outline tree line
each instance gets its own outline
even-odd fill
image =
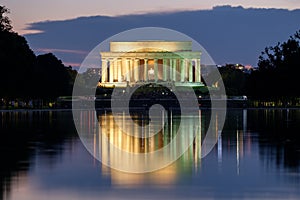
[[[70,67],[66,67],[56,56],[51,53],[36,56],[29,46],[25,38],[12,30],[11,20],[7,16],[9,10],[5,7],[0,5],[0,63],[1,67],[0,78],[0,96],[2,104],[17,98],[26,101],[37,99],[52,100],[62,95],[71,95],[73,83],[76,76],[77,72]]]
[[[267,100],[299,100],[300,94],[300,52],[300,29],[286,41],[282,43],[279,43],[274,46],[266,47],[261,53],[258,60],[258,68],[249,72],[251,73],[244,73],[240,70],[228,65],[219,68],[226,90],[227,95],[247,95],[250,99]]]

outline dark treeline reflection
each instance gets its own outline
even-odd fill
[[[0,172],[0,190],[3,199],[9,198],[11,182],[18,179],[19,174],[26,174],[30,168],[32,168],[35,164],[35,155],[38,154],[42,155],[48,163],[48,165],[52,165],[57,162],[57,158],[62,152],[64,148],[65,139],[76,136],[75,128],[73,124],[72,117],[70,112],[42,111],[26,111],[14,112],[4,111],[0,113],[0,132],[1,136],[0,145],[0,155],[1,159]]]
[[[165,177],[164,181],[169,180],[168,184],[176,186],[182,182],[186,183],[193,180],[199,188],[211,187],[219,195],[227,195],[231,198],[230,187],[236,187],[236,194],[242,194],[253,180],[252,190],[260,189],[259,181],[251,178],[264,171],[262,175],[267,179],[271,177],[269,181],[260,183],[267,184],[266,188],[276,186],[293,186],[293,180],[299,181],[300,157],[300,142],[299,138],[300,118],[300,110],[294,109],[228,109],[225,125],[221,136],[216,135],[218,139],[218,143],[207,157],[203,159],[195,159],[195,155],[199,148],[195,143],[190,147],[189,151],[167,170],[167,175],[164,170],[159,177]],[[62,164],[71,157],[80,157],[77,151],[66,151],[70,148],[78,149],[78,137],[73,123],[71,111],[6,111],[0,113],[0,130],[1,138],[0,143],[2,163],[0,167],[0,186],[2,199],[8,199],[20,177],[25,174],[28,179],[28,184],[32,183],[32,174],[39,175],[36,171],[43,168],[49,168],[49,172],[53,177],[58,176],[51,167],[58,163]],[[100,191],[109,194],[112,190],[114,181],[121,183],[133,181],[131,175],[108,169],[99,163],[101,172],[97,170],[97,174],[85,171],[83,176],[73,172],[63,172],[70,173],[66,177],[73,177],[65,180],[64,185],[52,180],[51,184],[47,185],[42,180],[46,182],[51,180],[41,178],[40,182],[46,185],[47,190],[49,185],[60,191],[61,186],[70,188],[75,191],[82,188],[82,183],[73,184],[74,180],[80,180],[84,183],[88,181],[93,186],[101,183],[99,187],[105,186],[105,190]],[[205,133],[211,114],[209,110],[201,110],[201,130]],[[92,111],[81,111],[83,125],[88,124],[91,118],[96,116]],[[133,113],[132,117],[137,124],[143,124],[150,120],[138,113]],[[107,125],[114,123],[106,112],[97,112],[97,118],[104,119],[105,114]],[[277,176],[287,177],[286,182],[278,179],[278,183],[273,183]],[[143,185],[143,178],[141,174],[139,182],[142,191],[147,192]],[[174,128],[178,126],[175,115],[173,115]],[[80,170],[80,166],[72,163],[72,168]],[[154,181],[153,174],[149,173],[147,177]],[[228,178],[233,179],[232,185],[227,184]],[[66,152],[73,154],[66,157],[61,156]],[[298,176],[285,176],[285,172]],[[87,178],[90,173],[96,179]],[[35,161],[38,156],[42,162]],[[210,177],[205,175],[211,171]],[[220,181],[214,183],[211,179]],[[228,191],[220,188],[227,187]],[[265,176],[270,172],[271,176]],[[184,182],[187,177],[188,181]]]
[[[300,110],[296,109],[271,109],[269,110],[250,110],[249,115],[251,119],[248,123],[250,127],[260,133],[260,137],[259,142],[261,159],[269,166],[271,162],[275,163],[278,168],[287,168],[292,171],[299,171],[300,161],[300,137],[299,133],[300,127]]]
[[[256,139],[258,140],[260,159],[270,167],[274,164],[279,168],[286,168],[293,171],[299,171],[300,163],[300,136],[299,132],[300,128],[300,109],[254,109],[242,110],[238,109],[236,110],[231,110],[227,113],[227,117],[224,128],[223,139],[227,137],[236,137],[236,130],[243,130],[244,136],[249,130],[252,134],[252,139]]]

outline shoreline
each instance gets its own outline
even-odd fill
[[[76,99],[60,99],[60,101],[56,101],[51,104],[51,107],[46,104],[42,105],[32,105],[28,106],[24,105],[11,106],[7,107],[3,105],[0,108],[0,112],[9,112],[14,111],[18,112],[35,111],[71,111],[74,104],[75,104],[75,108],[79,108],[80,110],[84,110],[95,106],[95,110],[111,110],[111,104],[112,102],[110,98],[99,98],[93,99],[89,98],[89,99],[80,100]],[[300,104],[297,102],[292,103],[288,102],[278,104],[270,103],[265,103],[271,101],[244,99],[234,99],[230,98],[224,99],[220,98],[216,99],[213,99],[215,108],[211,108],[212,100],[207,98],[198,98],[198,105],[200,110],[215,109],[223,109],[225,103],[227,109],[272,109],[277,110],[296,109],[300,109]],[[177,99],[171,98],[167,99],[155,98],[150,99],[142,98],[135,98],[130,100],[129,106],[131,110],[140,110],[140,111],[149,109],[153,104],[159,104],[163,106],[166,110],[180,111],[180,105]],[[128,105],[123,99],[115,100],[114,104],[118,110],[125,110]],[[189,101],[189,99],[183,99],[184,102]],[[192,109],[192,107],[187,107],[187,109]]]
[[[73,110],[72,108],[47,108],[43,109],[39,108],[24,108],[20,109],[0,109],[0,112],[48,112],[52,111],[57,112],[69,112]],[[226,110],[300,110],[300,107],[226,107]],[[95,111],[111,111],[111,108],[96,108]],[[134,107],[129,108],[132,110],[145,110],[144,108]],[[199,107],[199,110],[209,110],[212,108],[206,107]],[[75,109],[78,110],[89,110],[91,109],[87,109],[81,108],[83,109]],[[125,108],[120,107],[118,110],[124,110]],[[213,108],[217,110],[220,109],[224,109],[222,108]],[[177,109],[171,109],[174,110],[179,110]]]

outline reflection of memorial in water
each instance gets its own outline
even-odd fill
[[[98,133],[103,137],[107,137],[110,143],[123,150],[128,152],[139,153],[146,153],[153,152],[160,149],[169,144],[176,135],[179,130],[180,124],[185,133],[181,137],[181,141],[184,142],[191,139],[195,136],[202,138],[199,124],[201,124],[201,111],[199,111],[199,118],[192,116],[177,116],[170,113],[168,118],[167,112],[161,112],[162,116],[158,116],[155,118],[150,119],[146,116],[137,114],[132,116],[127,116],[122,112],[118,116],[114,116],[110,113],[105,113],[98,115],[99,128]],[[101,149],[102,154],[102,158],[108,156],[106,150],[103,145]],[[153,124],[157,125],[157,127],[151,125],[148,121],[155,121]],[[136,123],[132,126],[131,120],[132,120]],[[156,134],[152,133],[158,130]],[[177,144],[179,148],[182,145]]]
[[[124,151],[141,154],[144,154],[156,151],[168,145],[176,135],[180,126],[184,133],[180,139],[180,143],[176,143],[170,155],[164,155],[165,157],[174,155],[179,149],[184,147],[181,143],[186,143],[190,140],[193,140],[191,146],[182,157],[180,161],[187,162],[193,161],[196,169],[200,163],[201,157],[201,144],[205,136],[206,130],[210,120],[210,116],[207,112],[203,113],[203,111],[199,110],[199,116],[180,116],[170,113],[162,112],[162,117],[152,118],[151,121],[157,121],[153,124],[158,124],[157,120],[161,120],[162,129],[158,131],[154,136],[147,137],[155,127],[148,126],[150,119],[142,115],[138,115],[128,116],[123,113],[119,113],[116,117],[108,112],[98,113],[98,130],[94,137],[94,153],[100,157],[103,163],[110,163],[115,161],[115,157],[114,150],[109,146],[112,145]],[[176,174],[176,165],[171,165],[154,173],[163,173],[164,170],[168,174]],[[139,126],[134,126],[128,122],[132,120]],[[216,128],[215,132],[215,137],[218,138],[218,130]],[[213,124],[217,123],[216,117],[213,117]],[[142,133],[144,137],[138,137],[138,133]],[[118,177],[124,177],[118,171]],[[125,165],[129,165],[132,163],[122,163]],[[104,142],[107,139],[109,143]],[[168,180],[165,176],[164,180]]]
[[[187,140],[194,140],[194,144],[188,150],[184,156],[185,162],[188,162],[194,160],[196,166],[200,160],[201,152],[201,142],[203,137],[202,134],[205,130],[201,130],[201,111],[199,111],[199,117],[191,116],[180,116],[170,113],[162,112],[162,117],[151,118],[151,121],[157,121],[153,124],[158,124],[158,120],[161,120],[162,129],[158,131],[154,136],[146,137],[157,127],[145,126],[149,124],[150,119],[146,117],[138,114],[131,116],[127,116],[121,113],[117,116],[114,116],[110,113],[102,113],[98,115],[99,129],[97,134],[101,135],[96,143],[100,144],[99,146],[95,146],[95,149],[99,148],[98,151],[103,162],[113,161],[115,155],[108,146],[107,147],[105,142],[100,143],[104,137],[107,137],[110,143],[125,151],[144,154],[158,150],[169,144],[176,135],[178,131],[180,124],[185,131],[184,136],[181,140],[183,143]],[[111,175],[113,185],[120,185],[124,186],[137,185],[145,181],[162,185],[174,182],[177,178],[179,169],[176,163],[169,165],[169,166],[149,174],[130,174],[112,170],[103,165],[101,170],[109,170]],[[182,144],[176,144],[176,147],[171,154],[175,154],[178,148],[182,148]],[[128,122],[133,119],[138,126],[133,126]],[[145,137],[135,137],[138,133],[142,133]],[[116,123],[117,120],[122,122],[120,123]],[[121,123],[121,128],[117,125]],[[171,155],[163,155],[167,157]],[[125,165],[131,163],[123,163]],[[128,132],[132,133],[129,136]]]
[[[180,123],[180,117],[184,132],[183,137],[179,140],[183,143],[190,139],[193,139],[193,144],[181,158],[183,162],[190,162],[192,161],[195,168],[200,165],[202,150],[205,148],[203,142],[209,124],[211,121],[213,128],[214,136],[218,142],[216,148],[219,166],[222,167],[223,157],[223,153],[231,152],[233,144],[235,151],[237,172],[239,175],[240,161],[243,157],[245,148],[246,148],[248,155],[251,151],[251,140],[248,135],[244,136],[247,132],[247,110],[237,111],[233,112],[232,118],[237,124],[232,126],[235,131],[232,136],[228,137],[228,131],[225,135],[221,135],[218,126],[218,116],[210,116],[210,113],[206,110],[199,110],[199,116],[196,118],[193,116],[179,116],[175,114],[170,114],[168,117],[167,113],[161,114],[165,117],[160,117],[150,120],[161,120],[161,124],[164,124],[162,129],[156,134],[150,137],[146,136],[156,127],[146,126],[149,123],[150,119],[145,116],[138,114],[132,116],[128,116],[120,112],[117,116],[113,116],[111,113],[107,112],[98,113],[97,117],[98,119],[97,129],[93,129],[94,154],[101,158],[104,163],[113,162],[115,154],[107,144],[113,145],[122,150],[128,152],[143,154],[154,152],[169,144],[177,133]],[[90,120],[82,123],[89,127],[92,127],[90,123],[94,123],[96,115],[92,112],[87,111],[82,113],[82,120]],[[170,154],[175,154],[178,149],[183,146],[179,143],[176,143],[175,147]],[[137,126],[128,125],[132,118]],[[103,142],[103,138],[107,138],[110,142],[108,143]],[[143,133],[145,137],[138,137],[138,133]],[[231,141],[232,137],[236,138],[234,143]],[[244,146],[245,140],[246,138],[246,146]],[[136,132],[137,137],[133,136]],[[122,123],[117,123],[118,121]]]
[[[153,137],[148,139],[144,138],[140,138],[128,135],[123,131],[125,126],[129,129],[132,129],[132,132],[137,132],[139,128],[138,126],[132,127],[128,127],[127,122],[127,121],[132,119],[130,117],[122,116],[117,116],[116,119],[110,114],[106,114],[102,116],[99,116],[98,118],[100,125],[99,134],[102,134],[101,133],[106,137],[107,137],[110,143],[119,148],[128,152],[132,152],[141,153],[147,152],[151,149],[153,149],[154,140],[155,140],[156,139],[157,143],[161,142],[161,133],[157,134],[156,138]],[[122,127],[119,127],[114,120],[122,120]],[[107,157],[103,155],[105,154],[105,149],[102,148],[102,157]],[[145,133],[147,130],[142,129]],[[161,146],[161,144],[157,145]],[[103,142],[102,145],[104,145]]]
[[[197,117],[193,116],[181,116],[170,113],[161,113],[163,117],[151,118],[151,121],[156,121],[158,125],[158,120],[161,120],[160,124],[164,123],[163,128],[154,135],[150,137],[146,137],[155,127],[148,126],[150,119],[140,114],[129,116],[121,112],[114,116],[110,112],[100,111],[96,114],[92,111],[81,111],[82,129],[87,130],[88,139],[93,146],[90,152],[100,159],[103,164],[101,169],[104,174],[110,174],[113,184],[125,186],[134,185],[147,181],[152,183],[165,184],[173,182],[177,179],[181,172],[190,174],[193,170],[198,171],[201,166],[201,158],[203,155],[203,141],[205,138],[208,127],[211,121],[213,128],[213,137],[217,140],[220,133],[218,127],[218,123],[217,116],[212,116],[209,110],[199,110]],[[114,165],[122,160],[122,165],[130,167],[133,165],[140,165],[135,168],[144,167],[144,161],[128,160],[124,159],[121,154],[116,153],[116,149],[135,154],[147,155],[163,148],[171,142],[177,134],[178,128],[182,125],[183,134],[181,135],[180,142],[176,142],[172,152],[165,154],[161,158],[151,160],[151,162],[159,162],[164,157],[168,157],[172,156],[183,147],[182,143],[186,143],[191,140],[191,145],[180,158],[177,162],[173,163],[166,167],[151,173],[141,174],[130,174],[118,171],[106,166]],[[140,132],[145,137],[138,137]],[[133,120],[135,125],[128,123]],[[97,117],[98,121],[94,121]]]

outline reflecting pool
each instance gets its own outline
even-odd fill
[[[223,130],[219,129],[217,116],[212,116],[211,111],[207,109],[199,110],[198,116],[181,116],[174,113],[163,113],[160,118],[150,119],[138,113],[128,116],[121,112],[116,120],[109,111],[80,111],[81,116],[80,120],[83,131],[91,128],[87,133],[91,147],[87,150],[78,135],[73,121],[72,112],[63,110],[49,111],[34,110],[30,111],[0,111],[0,130],[1,138],[0,143],[2,163],[0,167],[0,185],[2,199],[26,199],[30,200],[41,199],[214,199],[300,199],[300,142],[299,138],[300,118],[300,109],[229,109]],[[182,156],[173,163],[157,171],[146,173],[128,173],[115,170],[99,162],[92,154],[101,159],[106,163],[138,167],[139,162],[127,162],[121,155],[116,153],[102,141],[106,140],[121,150],[130,153],[149,153],[158,151],[171,143],[178,133],[179,127],[182,127],[183,134],[166,156],[174,155],[183,148],[184,144],[191,144]],[[203,157],[203,144],[210,124],[214,124],[213,135],[217,143],[207,155]],[[151,120],[157,120],[157,124],[161,124],[162,129],[151,126]],[[148,136],[152,129],[158,129],[158,134]],[[134,120],[135,125],[128,126],[128,119]],[[136,138],[134,133],[143,134]]]

